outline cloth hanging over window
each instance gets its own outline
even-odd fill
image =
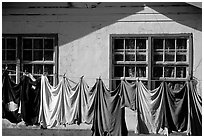
[[[23,120],[26,124],[27,125],[36,125],[38,124],[38,120],[40,104],[40,94],[41,82],[41,78],[39,78],[36,80],[32,80],[31,78],[24,75],[21,80],[22,87],[21,94],[21,115],[23,119]]]
[[[171,106],[172,104],[174,108],[174,121],[176,126],[179,131],[187,131],[187,134],[190,135],[195,135],[199,136],[202,135],[202,100],[200,96],[198,94],[196,90],[196,86],[194,82],[192,81],[189,82],[187,82],[181,90],[177,92],[173,92],[172,90],[168,89],[166,90],[173,96],[170,96],[174,98],[173,102],[171,102]]]
[[[2,118],[8,119],[9,121],[13,123],[17,123],[21,122],[21,117],[19,113],[18,113],[20,101],[20,95],[21,87],[21,83],[17,84],[14,83],[10,78],[8,74],[8,72],[7,70],[3,72],[2,77]]]
[[[151,96],[149,92],[146,88],[141,81],[137,82],[136,81],[135,97],[136,95],[135,109],[137,110],[135,110],[137,122],[136,125],[135,133],[142,134],[148,134],[155,133],[155,127],[153,123],[152,122],[151,105]]]
[[[115,136],[120,135],[127,135],[127,129],[125,121],[125,116],[124,107],[122,107],[122,99],[119,94],[121,90],[119,86],[115,91],[111,92],[107,89],[101,79],[99,79],[90,91],[90,94],[89,109],[87,117],[88,120],[92,120],[93,117],[93,124],[91,129],[92,131],[92,135],[97,136],[104,136],[111,135]]]
[[[173,131],[177,131],[177,129],[175,125],[173,120],[174,116],[173,103],[172,105],[173,100],[171,96],[167,91],[168,87],[166,83],[162,82],[160,86],[157,89],[150,91],[151,97],[151,110],[153,119],[153,123],[155,126],[155,132],[158,133],[160,129],[163,129],[168,128],[169,133],[170,132]]]

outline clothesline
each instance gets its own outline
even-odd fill
[[[100,79],[98,78],[105,80],[121,80],[126,79],[131,81],[132,79],[132,81],[136,80],[140,81],[138,80],[143,81],[149,81],[153,82],[160,81],[158,82],[165,81],[172,81],[167,79],[169,78],[164,78],[160,80],[146,80],[142,79],[139,77],[128,77],[114,78],[113,79],[107,78],[102,78],[100,75],[99,78],[89,77],[87,77],[81,76],[87,79],[91,79],[95,80],[96,79]],[[82,78],[80,77],[76,77],[72,76],[68,77],[67,78],[66,73],[62,75],[62,74],[53,73],[55,74],[53,75],[58,75],[58,77],[65,77],[71,81],[73,81],[69,79],[72,78]],[[3,69],[3,71],[8,70],[6,71],[16,72],[15,70]],[[24,71],[26,72],[20,71],[18,72],[22,73],[26,73],[24,74],[30,73],[28,72]],[[201,80],[200,80],[195,77],[192,77],[198,81],[203,81]],[[50,76],[48,74],[47,75],[45,71],[43,74],[44,75]],[[191,79],[190,81],[192,81]],[[76,83],[75,81],[74,83]]]

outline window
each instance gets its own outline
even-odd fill
[[[2,59],[3,63],[5,60],[7,64],[3,64],[2,63],[2,68],[5,68],[6,66],[7,65],[8,68],[15,71],[17,70],[17,59],[16,61],[17,55],[17,46],[18,40],[17,42],[17,37],[7,37],[2,39]],[[15,82],[16,82],[17,78],[17,73],[15,72],[9,72],[9,76],[10,75],[12,80]]]
[[[114,80],[110,82],[112,88],[116,88],[120,81],[121,77],[125,77],[129,81],[135,81],[135,78],[139,78],[145,85],[148,89],[153,89],[159,86],[162,81],[166,81],[171,87],[173,89],[177,90],[182,87],[182,86],[189,76],[192,76],[192,53],[191,34],[171,35],[166,35],[111,35],[111,58],[112,56],[111,65],[111,78]]]
[[[139,37],[130,37],[122,38],[124,37],[113,38],[113,65],[114,63],[113,70],[114,78],[117,79],[114,87],[120,83],[120,78],[122,77],[126,77],[130,80],[133,78],[138,77],[142,78],[142,79],[146,85],[147,75],[147,66],[148,62],[147,61],[148,57],[147,52],[148,51],[147,46],[147,38],[143,37],[139,38]]]
[[[27,72],[31,73],[36,78],[40,77],[43,73],[47,73],[48,74],[48,78],[51,84],[55,84],[56,80],[57,66],[57,36],[55,35],[16,35],[15,37],[11,37],[8,35],[3,35],[2,41],[3,43],[3,67],[4,69],[6,65],[7,66],[9,70],[15,70],[16,72],[9,71],[11,72],[11,76],[16,76],[15,80],[16,82],[19,80],[20,76],[20,71]],[[12,56],[13,57],[8,58],[8,55],[12,55]],[[15,56],[13,56],[13,55],[15,52]]]

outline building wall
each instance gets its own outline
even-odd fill
[[[124,3],[75,3],[71,6],[70,3],[36,3],[24,4],[14,3],[16,4],[5,5],[3,6],[2,17],[2,30],[3,34],[25,34],[29,33],[33,34],[46,33],[54,33],[58,34],[59,56],[59,68],[58,73],[62,74],[66,73],[67,77],[77,82],[80,76],[84,75],[87,83],[91,86],[93,86],[95,82],[95,78],[101,76],[108,88],[109,86],[109,81],[107,80],[109,76],[110,46],[110,34],[170,34],[193,33],[193,59],[194,75],[198,80],[202,80],[202,14],[202,10],[193,6],[183,3],[145,3]],[[126,116],[128,128],[130,130],[134,130],[134,123],[131,123],[135,116],[133,112],[128,110]],[[201,83],[199,83],[198,88],[201,93]]]

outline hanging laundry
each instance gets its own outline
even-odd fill
[[[20,101],[20,95],[21,87],[21,83],[17,84],[14,83],[10,78],[8,74],[8,72],[7,70],[3,72],[2,77],[2,118],[8,119],[11,123],[17,123],[21,122],[21,117],[19,113],[18,113]]]
[[[189,111],[188,112],[188,122],[187,133],[190,135],[198,136],[202,136],[202,99],[198,93],[197,91],[195,82],[191,81],[189,82],[187,82],[189,90],[188,91],[188,100],[189,98],[188,107]]]
[[[39,121],[44,128],[49,128],[62,124],[72,124],[89,123],[87,120],[88,102],[89,97],[88,96],[88,86],[83,79],[80,79],[80,82],[73,88],[71,88],[71,84],[70,86],[68,79],[64,77],[56,87],[53,87],[50,85],[46,76],[42,76],[41,79],[41,99],[40,110]]]
[[[135,105],[136,103],[135,108],[137,110],[135,110],[137,122],[136,125],[135,133],[140,134],[148,134],[155,133],[154,127],[155,129],[155,127],[152,122],[151,105],[151,97],[150,92],[149,92],[141,81],[137,82],[136,81],[135,97],[136,95]]]
[[[47,77],[42,75],[41,78],[41,84],[40,101],[40,105],[39,118],[38,120],[41,126],[41,127],[46,128],[50,128],[60,124],[62,117],[66,116],[62,114],[65,112],[63,111],[62,110],[62,90],[63,90],[62,83],[62,79],[56,87],[51,86],[48,81]],[[66,106],[65,109],[67,109]]]
[[[89,109],[88,113],[87,120],[92,120],[93,118],[93,124],[91,129],[92,131],[92,135],[97,136],[105,136],[110,135],[114,136],[121,135],[127,135],[127,129],[125,121],[125,115],[124,106],[122,103],[122,99],[119,94],[120,94],[120,87],[118,87],[115,91],[111,92],[107,89],[101,79],[98,79],[94,86],[93,87],[90,92],[91,97],[90,98],[89,105]]]
[[[153,123],[155,126],[155,132],[158,133],[160,129],[161,129],[165,130],[163,129],[167,128],[169,132],[176,131],[177,131],[177,129],[175,125],[173,120],[174,116],[174,111],[172,106],[173,106],[172,102],[173,100],[171,96],[167,91],[168,86],[167,85],[165,82],[162,82],[160,86],[157,88],[151,91],[150,90],[151,96],[151,110],[153,119]]]
[[[31,78],[24,75],[21,81],[22,85],[21,98],[21,113],[23,120],[24,121],[26,125],[36,125],[38,124],[38,120],[40,104],[40,92],[41,82],[41,78],[39,78],[36,80],[35,81],[31,75]]]
[[[202,134],[202,100],[200,96],[198,94],[196,90],[196,86],[193,81],[189,81],[191,82],[186,82],[184,86],[179,92],[173,93],[173,91],[169,90],[167,91],[173,95],[174,101],[174,105],[172,102],[172,106],[173,104],[175,109],[174,121],[177,128],[180,132],[186,131],[188,135],[194,135],[201,136]]]
[[[79,82],[80,83],[77,83],[75,87],[71,88],[71,87],[67,78],[64,78],[62,101],[62,110],[64,110],[66,117],[61,117],[63,118],[61,123],[66,124],[75,124],[75,123],[79,125],[81,123],[90,123],[85,119],[87,119],[88,103],[89,98],[88,95],[89,90],[88,86],[83,79],[82,77]],[[64,105],[68,105],[69,106],[64,106]]]

